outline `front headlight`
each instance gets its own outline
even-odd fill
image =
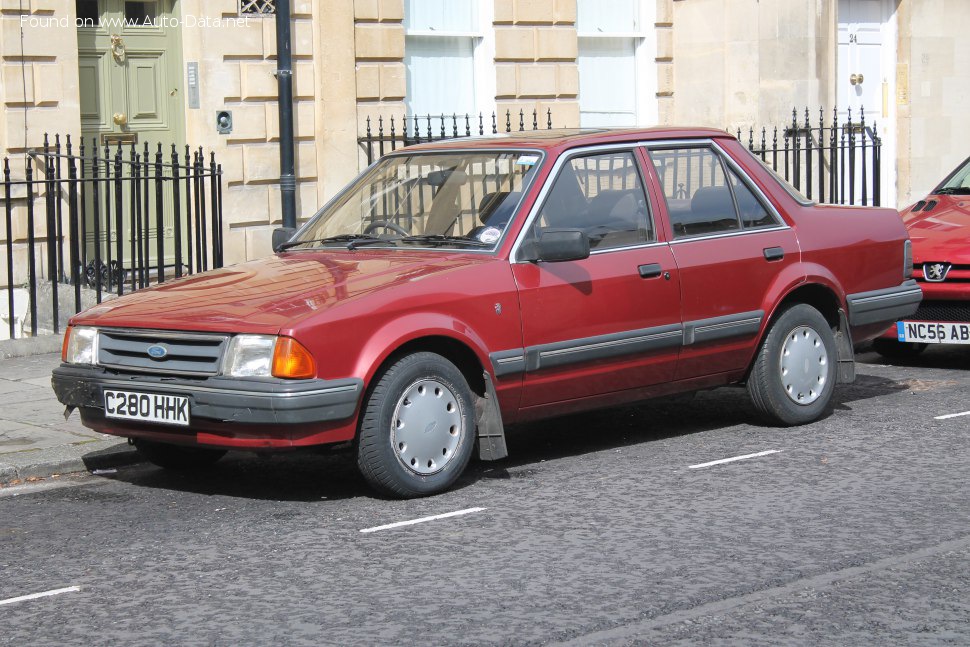
[[[267,335],[253,335],[246,334],[233,337],[228,344],[222,375],[234,377],[273,377],[291,379],[308,379],[316,376],[316,364],[314,358],[306,348],[293,338]]]
[[[268,377],[272,375],[272,368],[274,353],[277,337],[270,335],[237,335],[230,340],[227,351],[223,374],[234,377]]]
[[[65,339],[62,352],[62,360],[66,363],[92,365],[97,363],[98,332],[95,327],[70,326],[65,334]]]

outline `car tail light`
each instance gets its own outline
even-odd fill
[[[903,278],[908,279],[912,278],[914,270],[912,247],[912,243],[909,239],[904,242],[904,257]]]
[[[273,376],[281,378],[298,379],[311,378],[316,375],[315,361],[309,351],[302,345],[294,339],[287,337],[280,337],[277,341],[274,353],[272,371]]]

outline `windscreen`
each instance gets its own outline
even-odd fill
[[[332,245],[395,247],[425,247],[493,250],[504,234],[541,159],[540,153],[520,151],[480,152],[475,151],[397,155],[385,158],[356,180],[345,193],[315,216],[288,248],[301,249]]]

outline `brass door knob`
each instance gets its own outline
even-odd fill
[[[122,126],[126,125],[128,120],[126,114],[118,112],[119,113],[114,113],[113,118],[113,122],[117,125]]]
[[[850,84],[854,86],[863,83],[864,79],[864,75],[860,73],[860,74],[853,73],[850,77]]]

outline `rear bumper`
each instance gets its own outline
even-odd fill
[[[923,297],[922,290],[915,280],[910,279],[895,287],[847,295],[848,315],[850,326],[861,326],[884,323],[887,325],[916,312]]]
[[[193,427],[196,420],[245,425],[297,425],[346,420],[354,415],[363,389],[363,381],[355,378],[340,380],[247,380],[216,377],[192,380],[177,378],[123,375],[96,368],[62,365],[53,371],[52,386],[59,401],[65,405],[88,410],[104,410],[103,392],[105,388],[166,395],[187,396]]]

